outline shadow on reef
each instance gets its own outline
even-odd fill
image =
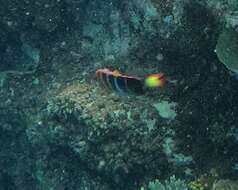
[[[236,135],[232,132],[236,127],[238,115],[238,107],[237,100],[238,87],[237,80],[228,73],[223,65],[218,60],[214,51],[217,42],[218,36],[224,26],[215,18],[210,9],[205,7],[203,3],[196,1],[192,3],[189,2],[185,4],[183,14],[181,21],[181,27],[177,28],[168,38],[164,38],[160,33],[154,36],[149,35],[145,36],[146,40],[142,40],[140,45],[137,48],[134,55],[135,59],[139,59],[142,63],[148,60],[153,61],[159,51],[163,56],[163,62],[156,65],[172,79],[175,79],[177,83],[168,93],[172,100],[179,103],[178,111],[177,124],[172,124],[176,134],[176,140],[178,149],[185,153],[192,155],[195,163],[193,167],[199,173],[207,172],[207,168],[217,168],[221,174],[227,177],[237,176],[237,171],[233,168],[237,162],[237,145]]]
[[[12,190],[16,189],[16,187],[14,183],[12,178],[6,173],[2,173],[1,172],[0,177],[1,188],[5,190],[5,189],[8,190]]]
[[[25,131],[25,126],[26,124],[24,118],[24,114],[20,114],[20,112],[16,112],[16,110],[12,109],[0,109],[0,142],[1,146],[0,155],[1,159],[0,164],[0,168],[1,172],[0,173],[1,189],[24,189],[29,190],[35,188],[35,180],[32,174],[32,170],[34,167],[34,155],[32,147],[27,138]]]
[[[180,122],[175,128],[177,136],[176,136],[180,149],[192,155],[196,164],[194,167],[200,172],[206,171],[208,167],[217,167],[219,171],[225,176],[230,177],[234,176],[234,163],[237,163],[237,159],[236,137],[229,135],[233,127],[237,124],[238,112],[237,98],[238,88],[237,80],[230,76],[228,72],[224,70],[224,66],[218,62],[217,58],[214,52],[217,38],[221,28],[220,23],[215,21],[214,17],[210,14],[209,9],[206,9],[198,4],[195,3],[186,5],[183,28],[176,33],[175,37],[180,43],[174,47],[170,42],[166,49],[170,51],[164,52],[170,57],[168,61],[174,69],[170,76],[178,76],[180,85],[172,96],[174,100],[179,102],[181,106],[179,110],[180,113],[176,119]]]

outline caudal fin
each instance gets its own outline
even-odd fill
[[[156,74],[152,74],[147,76],[144,81],[146,87],[153,88],[159,87],[163,87],[165,85],[166,81],[165,77],[163,73],[160,73]]]

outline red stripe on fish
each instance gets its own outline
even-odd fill
[[[164,80],[164,75],[160,73],[158,74],[156,74],[150,75],[144,79],[144,78],[137,77],[125,75],[116,70],[117,71],[112,71],[106,68],[102,69],[98,69],[96,72],[96,75],[100,82],[104,87],[104,88],[109,89],[118,93],[121,94],[127,93],[142,94],[144,93],[145,81],[145,79],[149,78],[150,77],[155,78],[159,78],[157,79],[162,81],[158,83],[160,86],[164,85],[165,79]]]

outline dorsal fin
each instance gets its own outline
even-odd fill
[[[119,70],[115,70],[112,72],[113,76],[121,76],[121,74]]]

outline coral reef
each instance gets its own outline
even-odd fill
[[[0,140],[2,148],[0,152],[0,185],[2,189],[78,190],[125,190],[138,189],[143,186],[148,189],[161,188],[162,190],[173,189],[184,190],[189,188],[211,190],[218,190],[236,186],[238,156],[237,146],[238,100],[238,82],[223,65],[235,64],[236,45],[232,39],[237,37],[237,1],[227,0],[134,0],[130,1],[120,0],[86,0],[34,1],[30,0],[6,1],[0,7]],[[109,92],[99,86],[95,78],[95,70],[104,67],[118,69],[129,75],[145,77],[147,74],[164,72],[168,82],[164,88],[149,90],[142,96],[119,96]],[[208,183],[199,178],[214,169],[218,174]],[[231,48],[231,52],[225,52],[227,48]],[[160,179],[152,183],[148,183],[154,179]]]
[[[148,189],[151,190],[188,190],[188,188],[184,181],[182,181],[178,179],[175,178],[175,176],[171,176],[168,181],[167,179],[164,184],[163,186],[162,182],[161,184],[159,180],[155,180],[154,182],[150,182],[148,186]],[[141,190],[144,190],[144,188],[141,188]]]

